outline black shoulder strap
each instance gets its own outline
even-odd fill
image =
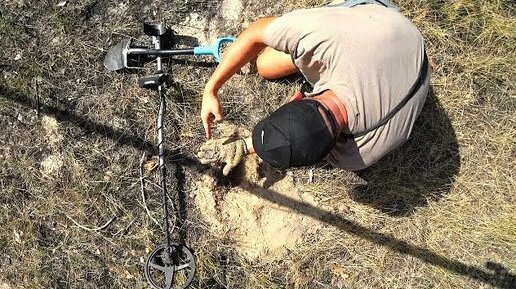
[[[416,81],[409,91],[409,92],[405,98],[385,116],[376,124],[366,130],[355,133],[342,133],[342,136],[348,139],[355,138],[363,136],[372,131],[384,125],[398,112],[403,108],[406,104],[416,93],[423,84],[426,78],[428,71],[428,61],[427,56],[425,51],[422,66]]]

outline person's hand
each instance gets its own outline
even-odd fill
[[[222,121],[223,118],[221,104],[218,96],[213,93],[205,92],[202,99],[201,116],[207,139],[211,139],[211,125],[213,121]]]
[[[246,145],[244,139],[231,140],[226,138],[224,139],[210,139],[201,146],[197,155],[199,159],[202,164],[213,164],[218,162],[225,163],[223,170],[223,175],[227,176],[232,169],[237,166],[248,153]]]

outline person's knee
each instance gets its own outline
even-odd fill
[[[275,68],[273,63],[274,62],[270,60],[270,54],[265,51],[259,55],[256,60],[256,66],[258,74],[262,77],[266,79],[274,79],[275,77],[274,72]]]
[[[275,79],[287,76],[292,74],[298,72],[297,68],[294,64],[289,54],[275,50],[271,48],[267,47],[258,57],[256,61],[257,72],[261,76],[266,79]]]

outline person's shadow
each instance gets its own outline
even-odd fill
[[[356,201],[373,207],[392,216],[404,216],[412,214],[416,208],[427,205],[428,200],[436,200],[447,194],[452,187],[460,168],[460,161],[459,148],[455,133],[448,116],[440,104],[434,93],[431,88],[423,109],[414,126],[410,139],[403,145],[386,156],[369,168],[357,172],[355,173],[367,183],[358,185],[350,190],[352,198]]]

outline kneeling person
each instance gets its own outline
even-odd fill
[[[325,159],[333,165],[348,170],[358,170],[366,168],[406,141],[410,135],[413,125],[423,106],[429,89],[430,70],[428,66],[422,35],[410,21],[394,9],[364,1],[354,1],[353,7],[326,7],[296,10],[277,18],[265,18],[254,23],[240,35],[206,85],[203,97],[201,114],[207,137],[211,137],[211,121],[222,120],[220,100],[217,93],[221,86],[246,63],[257,57],[258,74],[268,79],[283,77],[293,73],[302,73],[312,90],[296,93],[289,102],[258,123],[253,129],[252,138],[226,143],[219,140],[210,140],[202,146],[198,155],[203,163],[226,162],[225,175],[247,154],[255,152],[265,161],[274,166],[284,168],[311,165]]]

